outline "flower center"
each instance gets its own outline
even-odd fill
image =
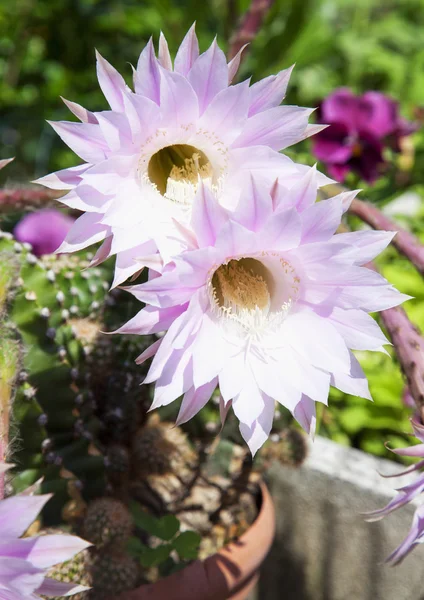
[[[216,268],[208,279],[207,288],[213,316],[218,319],[228,334],[259,346],[272,336],[276,335],[300,295],[300,280],[291,264],[278,253],[270,252],[263,252],[257,257],[246,257],[234,258]]]
[[[206,155],[200,150],[190,145],[184,144],[176,144],[162,148],[151,157],[148,165],[147,174],[150,182],[154,184],[162,195],[170,195],[173,200],[177,189],[183,184],[189,184],[189,187],[197,183],[199,176],[203,179],[212,177],[212,167]]]
[[[243,309],[254,310],[257,308],[264,310],[269,308],[271,295],[272,281],[271,275],[267,268],[259,261],[253,258],[232,259],[226,264],[220,266],[214,273],[212,277],[212,288],[213,296],[218,307],[231,310]]]

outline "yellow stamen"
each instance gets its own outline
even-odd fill
[[[212,167],[206,155],[201,151],[190,145],[182,144],[177,144],[163,148],[151,157],[148,167],[148,176],[150,181],[155,184],[160,193],[164,195],[166,193],[169,179],[182,182],[197,183],[198,177],[204,178],[212,176]]]
[[[250,258],[246,258],[238,260],[231,260],[226,264],[219,267],[215,272],[212,278],[212,286],[217,304],[221,307],[228,307],[233,304],[242,309],[254,310],[255,308],[264,309],[268,307],[270,300],[270,292],[266,274],[266,268],[257,260]]]

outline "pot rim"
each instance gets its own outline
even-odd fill
[[[270,549],[274,538],[275,528],[275,510],[271,496],[265,483],[261,481],[258,485],[261,495],[261,502],[257,517],[251,526],[237,539],[203,561],[196,560],[183,569],[153,583],[144,585],[120,595],[116,600],[223,600],[229,598],[244,588],[259,569]],[[180,594],[184,589],[184,596]]]

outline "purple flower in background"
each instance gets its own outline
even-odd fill
[[[384,508],[368,513],[367,518],[368,521],[377,521],[399,508],[409,503],[424,492],[424,472],[421,472],[419,477],[414,481],[396,490],[397,494]],[[407,536],[385,561],[394,565],[400,563],[412,550],[418,544],[424,542],[424,504],[421,504],[416,510],[413,519],[411,528]],[[416,464],[401,473],[389,477],[404,475],[423,469],[424,465],[424,427],[415,416],[411,421],[415,435],[420,443],[410,447],[405,448],[393,449],[392,451],[398,455],[403,456],[408,456],[421,459]]]
[[[44,209],[26,215],[19,221],[14,230],[14,236],[19,242],[31,244],[33,253],[37,256],[53,253],[60,246],[74,222],[74,219],[55,209]]]
[[[380,92],[369,91],[358,97],[348,88],[340,88],[325,99],[319,109],[319,122],[330,124],[328,128],[318,133],[314,139],[313,151],[316,157],[327,165],[328,173],[336,179],[342,182],[350,171],[355,172],[369,183],[373,183],[379,176],[386,164],[383,154],[384,148],[389,147],[396,151],[400,151],[400,139],[414,131],[415,125],[400,117],[397,103]]]
[[[45,571],[53,565],[66,561],[89,546],[89,543],[75,536],[62,534],[58,535],[49,535],[20,539],[49,499],[51,495],[33,496],[19,495],[0,501],[0,598],[7,600],[36,600],[41,595],[56,597],[72,595],[83,591],[87,588],[53,580],[45,577]],[[0,472],[4,466],[0,464]]]

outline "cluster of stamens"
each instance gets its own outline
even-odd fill
[[[292,304],[296,294],[281,303],[277,310],[271,309],[273,293],[273,278],[271,273],[262,262],[254,258],[241,258],[231,260],[215,269],[208,280],[208,290],[211,301],[212,310],[218,318],[224,318],[227,323],[236,325],[251,339],[258,339],[267,332],[274,331],[284,320]]]

